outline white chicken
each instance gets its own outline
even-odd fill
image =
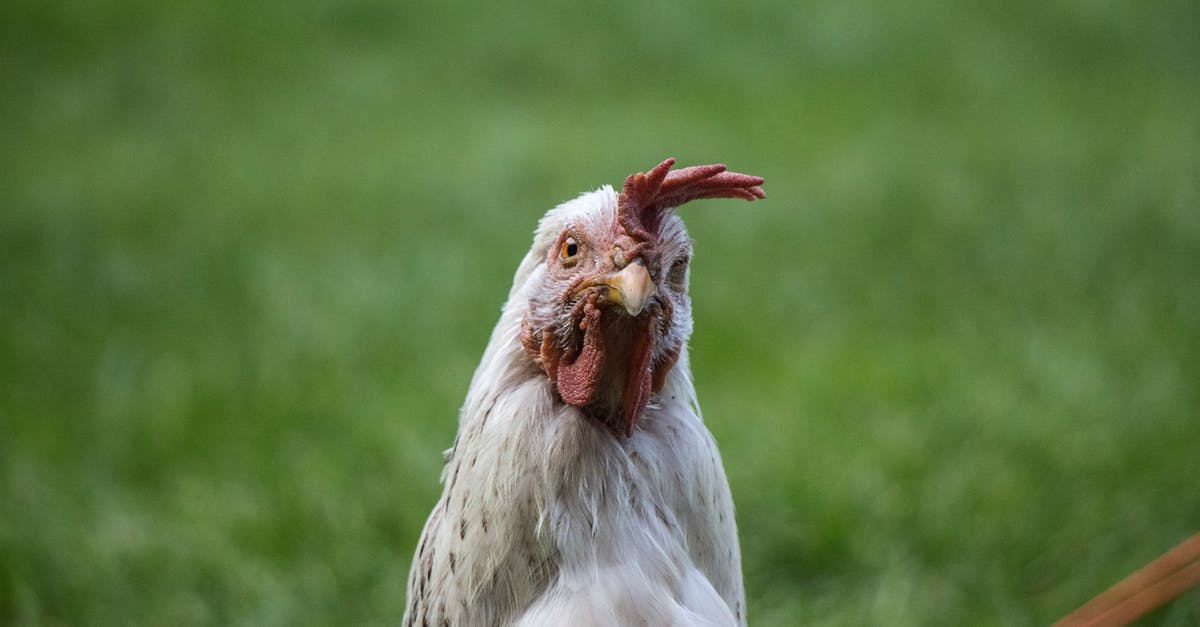
[[[670,158],[647,173],[629,176],[620,195],[608,185],[551,209],[539,223],[532,248],[518,267],[509,297],[469,388],[453,448],[447,453],[442,496],[428,518],[412,563],[404,624],[421,626],[562,625],[744,625],[746,611],[733,502],[715,442],[702,422],[689,367],[687,344],[692,328],[688,281],[692,245],[674,208],[700,198],[764,198],[761,178],[728,172],[719,164],[672,171]]]

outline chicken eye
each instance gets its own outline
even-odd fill
[[[683,291],[686,287],[688,259],[682,258],[673,263],[669,270],[667,278],[668,283],[677,291]]]
[[[560,256],[564,263],[573,263],[579,252],[579,245],[573,237],[567,237],[563,242],[560,251]]]

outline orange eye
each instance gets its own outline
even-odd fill
[[[567,237],[563,242],[560,251],[560,256],[563,261],[573,260],[579,254],[579,244],[571,237]]]

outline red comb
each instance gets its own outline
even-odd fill
[[[713,198],[740,198],[750,201],[766,197],[760,186],[765,181],[758,177],[726,171],[726,167],[720,164],[688,167],[680,170],[670,171],[676,160],[669,157],[647,173],[638,173],[628,177],[618,198],[618,219],[627,232],[648,237],[657,230],[664,212],[694,200]]]

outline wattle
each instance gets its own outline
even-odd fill
[[[564,355],[558,364],[556,384],[560,395],[567,404],[582,408],[591,403],[596,397],[604,370],[605,360],[604,341],[599,330],[600,310],[590,302],[585,305],[585,314],[580,331],[585,334],[582,346],[578,353]]]
[[[620,362],[609,358],[610,345],[622,342],[606,343],[605,333],[615,332],[601,320],[601,309],[590,302],[585,305],[585,313],[579,328],[584,335],[581,347],[577,353],[564,355],[558,363],[556,375],[556,387],[564,402],[581,409],[593,404],[598,398],[606,377],[606,367],[618,368]],[[635,335],[630,340],[628,358],[622,384],[621,429],[626,436],[631,436],[647,405],[654,387],[653,356],[655,346],[654,331],[660,314],[656,311],[633,326]]]

